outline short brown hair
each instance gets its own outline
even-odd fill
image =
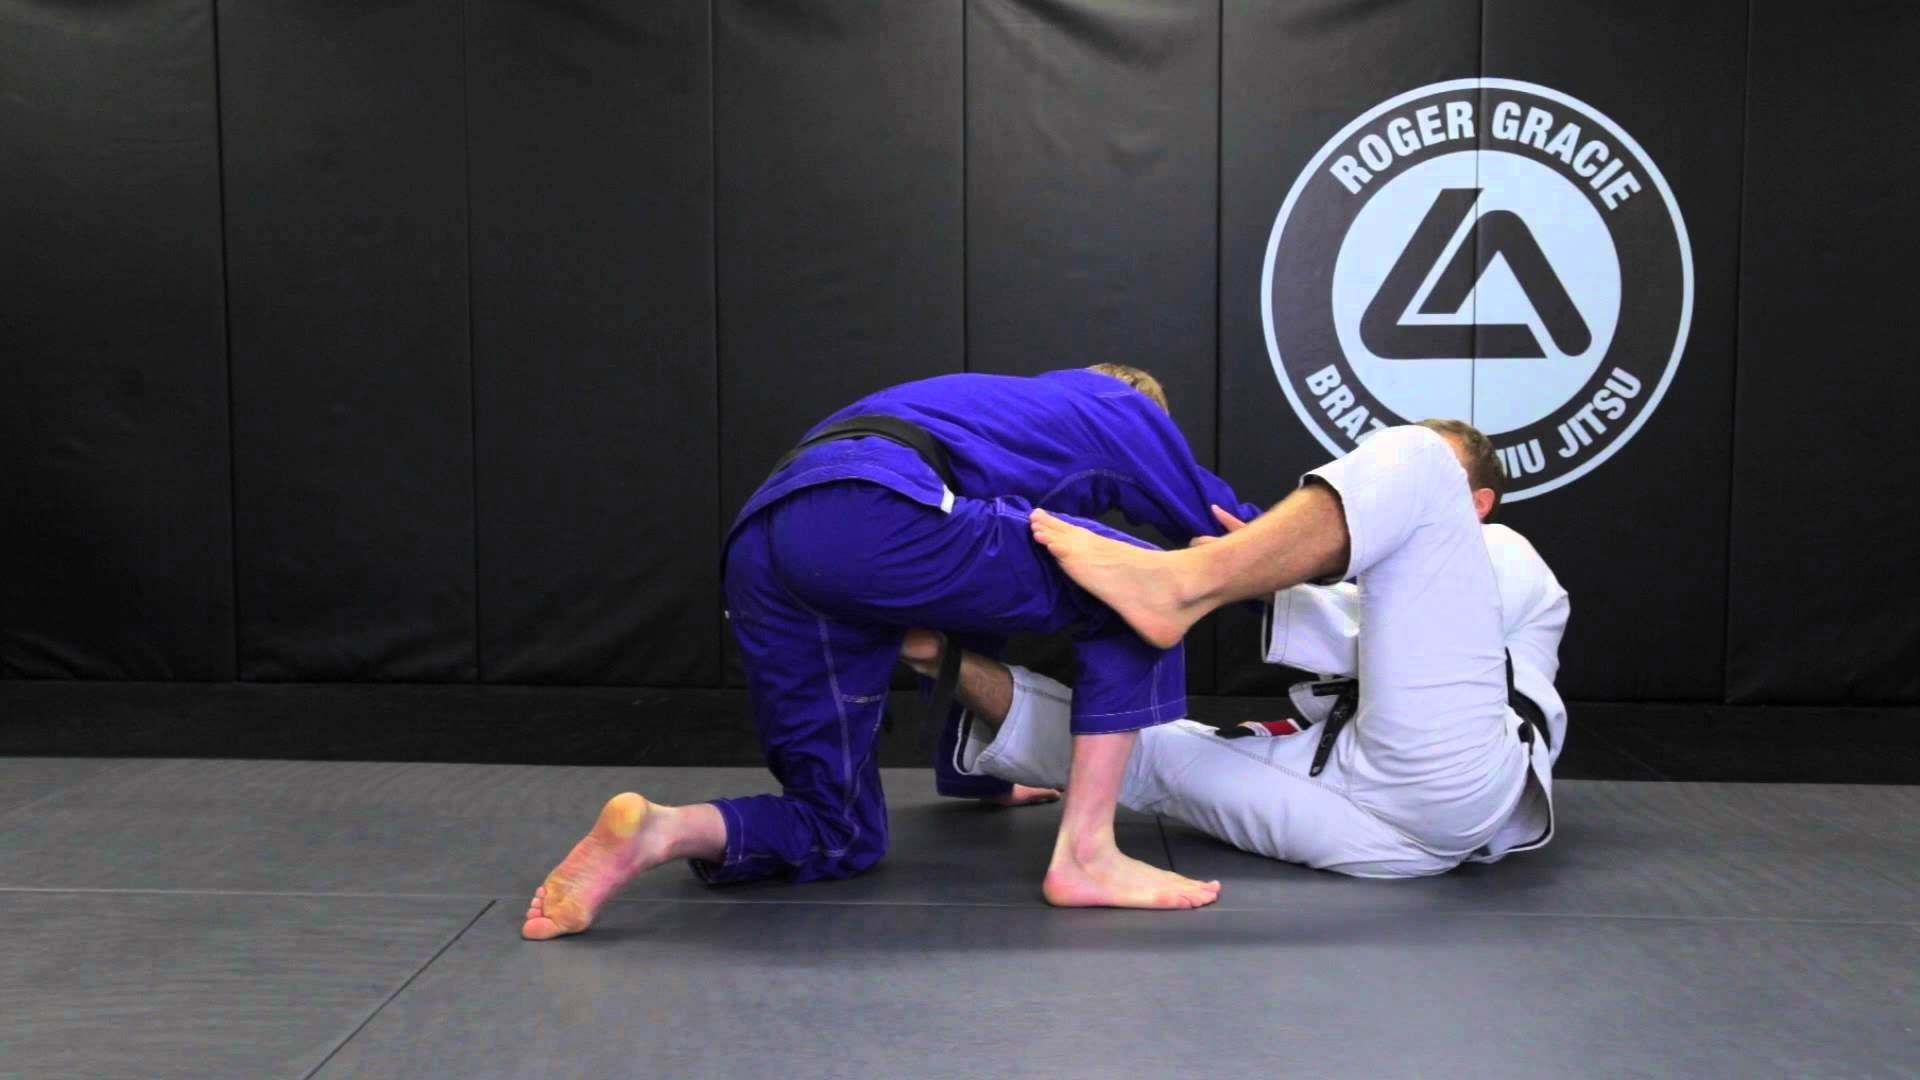
[[[1087,370],[1098,372],[1121,380],[1150,399],[1165,412],[1171,413],[1164,389],[1156,378],[1142,369],[1115,363],[1099,363],[1089,366]]]
[[[1428,428],[1456,442],[1466,465],[1471,486],[1475,489],[1486,488],[1494,492],[1494,507],[1497,508],[1504,494],[1507,479],[1505,469],[1490,439],[1475,427],[1463,421],[1451,419],[1427,419],[1419,422],[1418,426]]]

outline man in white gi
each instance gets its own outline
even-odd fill
[[[1553,686],[1568,597],[1530,543],[1505,525],[1483,525],[1504,487],[1499,463],[1486,436],[1454,420],[1378,432],[1347,456],[1309,473],[1295,493],[1245,527],[1220,512],[1231,535],[1176,552],[1151,552],[1110,541],[1036,511],[1033,532],[1071,575],[1156,644],[1177,641],[1205,612],[1236,600],[1271,597],[1265,633],[1266,659],[1331,677],[1293,688],[1304,731],[1278,737],[1228,737],[1190,719],[1143,732],[1125,776],[1119,803],[1137,811],[1165,814],[1251,852],[1360,877],[1424,876],[1544,844],[1552,833],[1551,769],[1565,736],[1566,712]],[[1035,786],[1059,787],[1067,776],[1069,690],[1037,674],[968,656],[958,694],[977,719],[958,753],[961,768]],[[925,634],[908,643],[920,662],[938,646]]]

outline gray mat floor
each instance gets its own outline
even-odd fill
[[[535,946],[516,937],[525,897],[611,792],[632,787],[669,802],[770,789],[758,770],[5,758],[0,772],[0,1077],[996,1077],[1920,1077],[1920,787],[1568,782],[1561,786],[1562,832],[1549,849],[1415,883],[1360,882],[1248,857],[1174,824],[1125,815],[1121,844],[1144,858],[1225,884],[1218,907],[1189,913],[1050,910],[1037,896],[1058,807],[996,813],[934,798],[926,772],[889,771],[895,851],[877,871],[848,883],[707,889],[673,866],[640,880],[588,936]]]

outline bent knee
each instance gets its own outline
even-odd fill
[[[865,872],[880,862],[887,852],[888,839],[882,831],[878,835],[863,833],[841,848],[823,848],[816,851],[814,857],[795,869],[793,880],[797,882],[847,879]]]
[[[889,834],[883,811],[878,817],[858,812],[864,808],[832,805],[809,805],[807,814],[812,840],[811,850],[795,869],[794,881],[835,880],[854,876],[874,866],[885,856],[889,847]]]

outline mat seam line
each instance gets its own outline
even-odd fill
[[[220,41],[219,0],[213,0],[209,4],[213,75],[217,198],[219,205],[220,254],[223,347],[225,369],[228,487],[228,549],[233,682],[242,681],[242,629],[240,609],[240,544],[238,536],[238,460],[234,382],[231,268],[225,153],[224,113],[225,109]]]
[[[0,825],[4,825],[7,819],[33,808],[58,796],[66,794],[74,789],[85,785],[96,777],[69,782],[19,805],[0,812]],[[173,759],[151,759],[148,767],[131,771],[131,775],[144,775],[148,773],[159,771]],[[108,759],[132,761],[141,759]]]
[[[1739,368],[1745,336],[1743,317],[1746,261],[1744,247],[1748,221],[1748,197],[1747,186],[1752,140],[1751,134],[1754,36],[1754,4],[1747,0],[1741,86],[1742,125],[1740,135],[1740,162],[1733,257],[1734,281],[1732,304],[1733,341],[1728,376],[1728,411],[1727,478],[1721,638],[1720,703],[1733,705],[1734,671],[1734,558],[1736,551],[1734,523],[1738,502],[1737,462],[1739,457],[1738,414]]]
[[[972,314],[970,299],[971,248],[969,228],[970,194],[970,88],[969,19],[971,6],[967,0],[959,2],[960,88],[959,160],[960,164],[959,190],[960,282],[960,369],[964,374],[973,372],[970,329]]]
[[[1587,733],[1582,732],[1582,738],[1594,738],[1604,746],[1642,768],[1652,775],[1654,782],[1674,783],[1685,782],[1676,780],[1665,771],[1656,767],[1615,740],[1607,738],[1605,732]]]
[[[490,899],[474,915],[414,972],[395,989],[377,1006],[311,1070],[305,1074],[304,1080],[310,1080],[320,1072],[388,1006],[404,992],[498,903],[498,899]]]
[[[465,339],[468,381],[469,495],[470,584],[472,591],[472,677],[469,684],[485,685],[485,639],[482,600],[482,555],[481,478],[478,431],[480,425],[479,376],[476,347],[474,288],[476,278],[474,264],[474,221],[471,103],[472,62],[470,48],[469,3],[461,0],[459,47],[461,69],[463,178]]]
[[[58,796],[65,794],[74,787],[79,786],[79,782],[74,782],[60,787],[36,797],[24,803],[0,813],[0,826],[4,826],[8,819],[38,806]]]
[[[1421,912],[1452,917],[1659,921],[1862,927],[1903,927],[1920,931],[1920,918],[1870,919],[1791,916],[1571,911],[1523,911],[1487,908]],[[72,893],[94,895],[230,896],[311,899],[405,899],[486,900],[486,905],[431,961],[436,958],[502,899],[481,894],[406,894],[283,892],[227,890],[110,889],[0,886],[0,894]],[[761,906],[943,908],[998,910],[1052,910],[1025,902],[910,901],[906,900],[842,900],[650,898],[615,898],[613,905]],[[1206,909],[1217,912],[1282,914],[1289,909],[1279,907],[1259,907],[1215,904]]]
[[[1215,108],[1215,143],[1212,156],[1214,209],[1213,231],[1214,251],[1213,268],[1212,411],[1213,424],[1211,468],[1218,474],[1224,474],[1224,377],[1226,364],[1223,340],[1224,283],[1224,150],[1225,0],[1218,0],[1216,11],[1214,104]],[[1208,670],[1212,689],[1216,692],[1227,682],[1229,663],[1221,648],[1221,635],[1216,624],[1208,630],[1212,640]]]
[[[715,645],[712,689],[728,689],[728,647],[730,635],[724,581],[721,573],[730,519],[727,515],[725,461],[724,370],[722,352],[722,305],[720,283],[720,256],[718,130],[718,29],[717,2],[706,4],[708,140],[708,221],[709,291],[712,333],[714,494],[713,511],[715,515],[713,601],[723,617],[715,623]]]

